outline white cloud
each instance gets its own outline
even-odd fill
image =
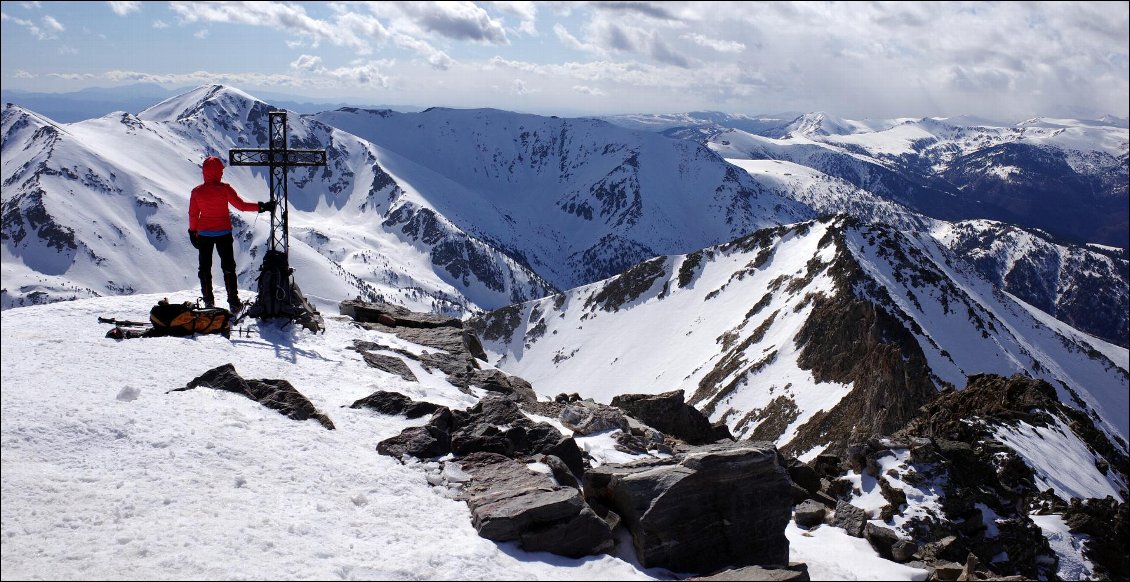
[[[49,15],[45,15],[42,19],[44,26],[50,30],[57,32],[61,32],[65,31],[65,27],[60,23],[53,17]]]
[[[561,23],[555,23],[553,27],[554,32],[558,38],[563,44],[572,49],[588,51],[592,49],[573,36]]]
[[[32,79],[38,76],[34,74],[22,69],[18,69],[11,75],[15,78],[20,79]]]
[[[79,50],[73,47],[67,45],[63,45],[58,48],[58,54],[65,55],[72,55],[79,54]]]
[[[349,28],[335,27],[333,23],[308,16],[301,5],[273,2],[249,2],[227,3],[197,2],[170,2],[169,7],[180,19],[182,23],[235,23],[258,26],[264,26],[312,38],[314,42],[327,41],[337,45],[349,46],[359,50],[370,50],[367,40],[357,38]]]
[[[107,3],[115,14],[121,16],[125,16],[133,12],[141,10],[141,2],[137,1],[109,1]]]
[[[201,40],[209,38],[209,29],[202,29],[193,34],[194,38],[201,39]]]
[[[595,96],[605,96],[606,94],[602,89],[581,85],[575,85],[571,88],[577,92]]]
[[[433,68],[440,70],[447,70],[456,62],[444,52],[431,46],[427,42],[411,36],[403,34],[393,34],[393,41],[396,45],[412,50],[422,55]]]
[[[509,44],[503,24],[472,2],[459,1],[455,2],[368,2],[369,9],[379,16],[384,16],[390,19],[395,29],[405,34],[418,38],[427,33],[434,33],[451,40],[463,40],[476,41],[499,45]]]
[[[530,95],[540,93],[541,89],[532,88],[527,85],[522,79],[514,79],[512,83],[512,87],[515,94],[522,96]]]
[[[681,38],[690,40],[696,44],[723,53],[740,53],[746,49],[746,45],[740,42],[734,41],[721,40],[696,33],[682,35]]]
[[[289,64],[291,67],[296,69],[308,71],[323,68],[321,64],[322,60],[320,57],[304,54],[299,56],[299,58]]]
[[[64,30],[61,24],[56,20],[49,16],[45,16],[42,20],[44,26],[37,25],[35,22],[15,17],[0,11],[0,20],[7,21],[27,29],[32,36],[39,40],[49,40],[57,38],[56,32],[60,32]]]
[[[157,29],[164,29],[169,27],[169,24],[161,20],[155,20],[152,24],[152,28]]]
[[[519,32],[531,36],[537,36],[538,34],[536,27],[537,11],[537,3],[530,1],[490,1],[483,3],[501,12],[517,18],[519,23],[516,29]]]

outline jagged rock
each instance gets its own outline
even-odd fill
[[[880,556],[886,559],[892,559],[892,547],[899,541],[899,537],[893,530],[867,522],[864,528],[864,536],[867,540]]]
[[[788,468],[788,472],[791,480],[801,486],[810,494],[814,494],[821,490],[821,480],[814,468],[794,458],[789,461]]]
[[[786,566],[750,566],[725,570],[708,576],[687,578],[687,580],[720,582],[743,581],[788,582],[806,582],[810,580],[806,564],[794,562]]]
[[[934,579],[942,581],[956,581],[961,575],[964,569],[962,564],[950,561],[939,561],[932,566],[932,572]]]
[[[558,418],[566,427],[583,436],[606,431],[618,429],[627,432],[629,428],[628,422],[621,410],[613,407],[585,401],[578,401],[566,405],[562,410]]]
[[[459,319],[451,317],[426,313],[413,312],[403,307],[382,302],[364,302],[359,300],[351,299],[340,302],[339,307],[340,313],[362,323],[379,323],[393,327],[429,328],[444,327],[463,328],[463,324]],[[387,324],[383,322],[392,322]]]
[[[250,380],[241,378],[235,370],[234,365],[229,363],[210,370],[192,380],[184,387],[169,391],[183,391],[202,386],[241,394],[294,420],[314,419],[326,428],[331,430],[335,428],[333,422],[287,381],[279,379]]]
[[[791,498],[794,505],[800,504],[806,500],[810,499],[812,495],[802,487],[794,482],[790,482]]]
[[[394,456],[410,455],[422,458],[430,458],[450,453],[466,455],[476,452],[490,452],[516,458],[535,457],[540,454],[553,455],[561,459],[573,474],[580,475],[584,469],[583,457],[574,440],[563,435],[551,424],[534,422],[522,413],[516,402],[504,396],[488,395],[467,411],[451,411],[444,407],[440,408],[424,427],[410,427],[397,436],[378,444],[378,451]]]
[[[837,503],[834,515],[832,519],[832,525],[844,529],[850,535],[854,537],[863,537],[864,532],[864,528],[868,518],[865,511],[847,502],[841,500]]]
[[[608,523],[600,517],[589,506],[583,506],[576,516],[566,521],[543,527],[535,527],[522,532],[520,538],[522,548],[528,551],[544,551],[574,558],[610,551],[614,545],[614,540]]]
[[[662,567],[681,572],[711,572],[723,567],[757,564],[783,564],[788,560],[788,542],[783,533],[790,516],[789,482],[785,469],[778,463],[776,449],[770,443],[743,441],[691,447],[669,459],[640,461],[623,465],[606,465],[589,470],[583,477],[585,497],[610,507],[620,515],[631,533],[640,563],[646,567]]]
[[[827,511],[827,507],[822,503],[810,499],[796,506],[794,513],[794,520],[798,526],[807,528],[823,524]]]
[[[968,554],[968,555],[962,570],[957,579],[960,582],[964,582],[978,579],[976,575],[976,569],[979,563],[977,557],[972,553]]]
[[[361,354],[363,359],[369,366],[398,376],[408,381],[417,382],[418,380],[414,374],[404,361],[400,358],[383,354],[378,354],[362,351]]]
[[[890,559],[899,563],[904,563],[910,561],[918,550],[918,546],[915,542],[907,540],[898,540],[891,547],[891,555]]]
[[[838,455],[826,454],[819,454],[816,458],[812,465],[813,467],[820,476],[829,480],[834,479],[844,474],[844,470],[841,465],[841,460]]]
[[[473,370],[468,380],[468,384],[493,392],[501,393],[516,401],[523,402],[529,402],[536,401],[537,397],[531,385],[522,378],[508,375],[498,370]]]
[[[733,439],[728,431],[719,432],[699,410],[685,403],[682,389],[655,395],[643,394],[626,394],[615,396],[610,404],[623,410],[636,419],[668,435],[673,436],[693,445],[707,444],[723,439]]]
[[[350,407],[354,409],[368,408],[387,415],[403,415],[410,419],[417,418],[432,414],[439,410],[442,406],[428,402],[418,402],[400,393],[387,391],[378,391],[353,403]]]
[[[446,433],[429,424],[421,427],[410,427],[403,430],[400,434],[380,442],[377,446],[377,450],[380,454],[401,458],[407,455],[419,458],[433,458],[445,455],[450,452],[450,436]]]
[[[943,538],[931,544],[931,553],[938,559],[956,562],[958,560],[962,560],[964,556],[968,556],[968,550],[957,537],[951,535]]]
[[[571,470],[560,457],[550,454],[542,456],[542,462],[549,467],[554,478],[559,485],[567,486],[579,489],[581,484]]]
[[[473,525],[482,537],[496,541],[518,540],[523,549],[530,551],[546,551],[574,558],[609,550],[613,544],[612,530],[605,521],[589,508],[577,489],[556,484],[549,476],[529,470],[524,464],[497,454],[477,452],[458,460],[461,469],[472,477],[464,484],[461,496],[471,509]]]

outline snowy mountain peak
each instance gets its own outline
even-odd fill
[[[897,429],[940,388],[964,386],[968,375],[985,372],[1006,375],[1021,373],[1048,380],[1059,389],[1059,399],[1101,416],[1103,430],[1122,439],[1127,432],[1126,396],[1128,379],[1126,350],[1044,322],[961,266],[934,238],[840,217],[759,231],[723,245],[643,262],[615,277],[562,294],[486,314],[479,328],[488,352],[498,367],[528,379],[545,395],[571,391],[603,402],[624,391],[654,393],[679,389],[714,422],[724,422],[736,436],[773,440],[787,452],[837,451],[850,442]]]
[[[252,107],[266,105],[262,101],[238,89],[223,85],[215,84],[203,86],[165,100],[139,113],[138,118],[147,121],[183,121],[206,112],[223,111],[233,117],[242,117]]]

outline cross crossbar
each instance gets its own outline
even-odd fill
[[[271,232],[267,250],[281,252],[284,256],[289,253],[288,210],[288,168],[293,167],[327,166],[327,154],[325,150],[300,149],[288,149],[287,144],[287,112],[283,110],[269,111],[269,122],[270,148],[234,148],[229,150],[229,166],[264,166],[270,169],[269,183],[270,189],[270,200],[275,202],[275,209],[271,211]]]

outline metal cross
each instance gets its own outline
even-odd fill
[[[287,144],[287,112],[283,110],[274,110],[269,112],[269,148],[237,148],[229,150],[229,166],[268,166],[270,170],[269,183],[271,200],[276,202],[276,207],[271,212],[271,232],[268,247],[269,251],[278,251],[288,256],[289,245],[288,222],[288,168],[293,167],[327,165],[327,150],[288,149]]]

